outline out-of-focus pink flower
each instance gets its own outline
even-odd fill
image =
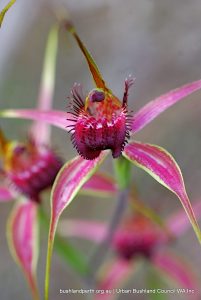
[[[27,142],[23,143],[7,140],[2,131],[0,131],[0,156],[2,164],[1,167],[1,177],[3,184],[0,191],[0,198],[1,202],[17,198],[18,200],[8,220],[7,232],[7,236],[10,250],[14,258],[22,269],[28,282],[33,295],[33,299],[37,300],[40,298],[36,278],[36,269],[38,257],[38,206],[41,200],[41,192],[52,185],[56,176],[62,165],[62,159],[53,151],[49,145],[50,140],[49,129],[47,123],[35,122],[30,130]],[[54,90],[54,81],[55,65],[57,49],[57,33],[58,29],[55,26],[50,32],[46,49],[44,69],[41,82],[41,86],[38,103],[38,109],[50,109],[52,105],[53,94]]]
[[[167,246],[172,243],[183,234],[184,234],[189,227],[189,223],[186,215],[184,211],[180,211],[165,220],[162,226],[146,216],[138,212],[134,215],[126,218],[117,231],[113,239],[111,246],[116,255],[115,258],[105,265],[100,273],[101,277],[96,289],[105,290],[104,294],[94,296],[96,300],[102,299],[107,300],[114,299],[118,295],[115,293],[107,293],[106,290],[112,291],[113,289],[120,288],[133,272],[137,272],[137,265],[143,258],[148,261],[166,278],[170,279],[176,286],[194,290],[194,294],[189,294],[187,298],[192,299],[200,299],[200,292],[199,279],[195,273],[192,266],[179,255],[167,249]],[[59,233],[65,237],[76,237],[92,241],[96,243],[101,243],[105,236],[107,231],[107,225],[103,223],[76,219],[74,220],[63,220],[59,227]],[[201,202],[200,200],[193,203],[193,208],[198,219],[201,217]]]

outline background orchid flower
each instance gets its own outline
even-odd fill
[[[122,287],[129,279],[134,272],[137,275],[138,268],[143,260],[155,268],[164,279],[171,282],[171,286],[182,287],[188,289],[193,289],[195,293],[187,295],[187,299],[200,299],[200,292],[199,279],[194,270],[192,265],[182,256],[168,248],[179,238],[186,232],[190,224],[184,211],[180,210],[169,217],[163,223],[159,225],[158,220],[153,217],[152,210],[138,203],[136,208],[138,209],[136,213],[127,216],[117,230],[113,239],[111,246],[115,256],[101,268],[96,288],[100,290],[111,290]],[[79,238],[100,244],[107,232],[107,224],[95,221],[91,221],[78,219],[62,220],[58,230],[63,237],[69,237]],[[201,200],[193,201],[193,208],[198,219],[201,217]],[[106,293],[94,296],[94,299],[113,299],[117,297],[117,293]],[[158,288],[160,283],[156,282],[152,288]],[[152,213],[147,214],[148,210]]]
[[[0,130],[0,151],[2,160],[1,175],[4,187],[1,187],[0,194],[1,201],[18,198],[18,202],[15,206],[8,220],[7,235],[10,249],[14,257],[24,272],[30,286],[34,299],[39,299],[39,294],[36,281],[36,267],[38,255],[38,206],[41,200],[41,192],[52,185],[57,173],[62,165],[62,159],[49,147],[50,137],[49,126],[45,123],[36,121],[33,125],[30,131],[28,139],[26,143],[22,143],[15,141],[8,141]],[[38,109],[47,109],[51,107],[52,103],[54,88],[54,78],[56,61],[58,33],[58,28],[54,27],[50,32],[48,39],[43,72],[41,82],[41,86],[38,101]]]
[[[63,211],[71,202],[81,187],[92,175],[108,154],[110,149],[114,158],[120,157],[122,155],[128,160],[147,172],[160,183],[178,196],[187,214],[197,236],[200,241],[201,239],[200,231],[184,186],[183,178],[179,167],[171,155],[164,149],[155,145],[142,143],[131,140],[132,135],[142,129],[161,113],[174,104],[201,88],[201,80],[196,81],[185,85],[170,92],[152,101],[131,117],[127,103],[129,87],[133,84],[133,79],[129,78],[125,80],[125,89],[122,103],[107,86],[101,75],[99,70],[93,59],[84,45],[78,36],[74,28],[71,24],[67,23],[66,27],[73,35],[77,41],[86,59],[94,80],[96,88],[91,91],[86,98],[82,96],[81,87],[77,83],[73,88],[71,94],[71,112],[66,113],[59,111],[15,110],[6,110],[1,112],[2,117],[28,118],[34,120],[40,120],[65,129],[71,133],[72,137],[72,141],[80,156],[66,163],[59,173],[53,187],[51,197],[51,219],[48,248],[47,268],[46,270],[47,278],[46,282],[49,280],[50,266],[50,262],[53,246],[53,242],[57,224],[60,216]],[[46,283],[46,291],[49,285]],[[46,293],[46,299],[49,297]]]

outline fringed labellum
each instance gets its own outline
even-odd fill
[[[128,89],[133,83],[133,79],[130,78],[125,81],[125,90],[123,104],[108,90],[100,88],[93,89],[87,96],[85,102],[82,93],[81,87],[79,84],[75,84],[71,92],[71,102],[70,106],[73,117],[69,120],[73,123],[69,127],[72,134],[72,141],[74,146],[82,157],[89,160],[96,159],[102,150],[111,149],[113,158],[116,158],[120,156],[130,136],[131,124],[131,115],[128,113],[127,106]]]
[[[16,142],[9,142],[7,146],[7,153],[4,159],[4,168],[5,176],[13,189],[14,189],[18,192],[23,194],[29,198],[34,201],[39,201],[39,194],[45,189],[52,185],[57,174],[62,165],[61,159],[49,148],[45,146],[36,146],[33,141],[29,140],[27,144],[20,144]]]

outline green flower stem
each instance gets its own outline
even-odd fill
[[[71,266],[74,271],[78,273],[82,277],[87,275],[89,272],[88,264],[83,255],[84,254],[80,252],[75,248],[68,242],[67,242],[57,234],[56,234],[54,243],[54,247],[58,254],[67,264]],[[41,205],[39,209],[39,214],[40,222],[43,226],[43,227],[47,233],[49,229],[49,219]]]
[[[90,277],[92,281],[91,282],[91,286],[94,286],[95,282],[95,275],[99,268],[103,262],[110,247],[114,237],[116,231],[122,219],[124,213],[128,205],[129,188],[131,177],[130,172],[131,168],[130,167],[130,163],[125,158],[121,157],[114,161],[114,168],[119,189],[116,206],[112,217],[109,223],[108,228],[107,234],[102,242],[95,251],[89,262],[89,266],[91,271]]]

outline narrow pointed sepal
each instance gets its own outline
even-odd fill
[[[185,99],[188,96],[197,91],[201,89],[201,80],[199,80],[187,84],[171,91],[151,101],[143,107],[136,113],[134,114],[133,119],[132,130],[134,134],[142,129],[158,116],[167,109],[178,102]]]
[[[185,189],[183,178],[181,171],[179,167],[173,157],[164,149],[158,146],[154,145],[137,142],[132,142],[126,146],[123,155],[137,166],[144,170],[156,180],[161,184],[170,190],[177,195],[181,202],[186,212],[199,241],[201,244],[201,233],[189,199]]]
[[[106,86],[106,85],[98,68],[98,67],[89,51],[87,49],[83,42],[81,40],[77,33],[75,28],[71,22],[67,21],[66,23],[65,21],[65,27],[74,37],[78,44],[78,45],[86,59],[88,66],[93,77],[95,83],[98,88],[102,88],[105,90],[109,90]]]
[[[190,227],[190,224],[187,216],[184,210],[180,210],[172,214],[172,215],[168,217],[165,223],[165,225],[168,230],[173,236],[178,238],[180,237],[187,232]],[[201,217],[201,199],[194,201],[192,203],[193,210],[198,221]]]
[[[34,201],[29,201],[26,199],[22,201],[19,201],[13,210],[8,220],[7,229],[7,236],[9,248],[13,257],[24,273],[30,287],[34,300],[39,300],[39,294],[37,286],[36,277],[36,268],[38,257],[38,242],[37,209],[37,205]]]
[[[51,29],[48,36],[45,54],[44,64],[42,73],[41,84],[38,98],[38,102],[37,109],[40,111],[46,111],[51,110],[53,100],[55,84],[56,63],[58,40],[58,26],[54,25]],[[51,133],[49,125],[45,122],[39,121],[35,121],[32,127],[31,133],[36,143],[41,144],[48,144],[50,139],[50,133]]]
[[[4,110],[0,111],[0,117],[9,118],[15,118],[33,120],[45,122],[49,124],[63,129],[68,131],[66,126],[74,125],[74,121],[70,121],[73,116],[69,113],[65,113],[67,112],[53,110],[45,111],[40,111],[36,109],[10,109],[8,110]]]
[[[98,167],[103,161],[109,152],[105,151],[99,155],[99,157],[93,160],[86,160],[79,156],[72,160],[66,163],[62,168],[58,174],[54,183],[51,194],[51,216],[49,233],[48,242],[47,259],[46,268],[45,291],[45,300],[48,300],[49,283],[50,269],[53,246],[56,229],[60,216],[65,208],[70,204],[77,194],[84,183],[91,177]]]
[[[4,19],[5,15],[10,8],[16,1],[17,0],[12,0],[2,9],[4,10],[0,11],[0,28],[2,25],[2,23]]]

